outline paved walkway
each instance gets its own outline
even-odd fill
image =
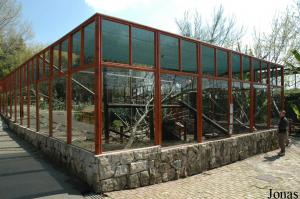
[[[66,198],[83,198],[80,191],[84,186],[79,182],[64,174],[65,173],[61,169],[50,164],[40,152],[12,133],[3,129],[1,119],[0,122],[0,199],[15,199],[38,198],[51,198],[55,199]]]
[[[268,153],[259,155],[222,167],[205,172],[201,174],[183,179],[136,189],[107,193],[101,196],[92,194],[86,195],[86,198],[129,199],[134,199],[138,198],[145,199],[170,199],[215,198],[235,198],[239,199],[254,198],[268,198],[271,189],[274,191],[298,192],[298,198],[300,198],[300,138],[293,138],[292,144],[287,150],[286,156],[280,158],[276,155],[277,151],[273,151]],[[50,163],[46,159],[40,152],[10,132],[2,129],[2,124],[0,121],[0,199],[43,198],[83,198],[81,194],[87,190],[85,185],[66,175],[64,171]]]
[[[222,167],[205,172],[201,174],[183,179],[136,189],[107,193],[107,198],[122,199],[139,199],[176,199],[221,198],[234,198],[238,199],[257,198],[263,199],[269,197],[270,189],[274,191],[298,192],[298,198],[300,198],[300,138],[293,138],[291,146],[287,148],[286,156],[280,158],[276,155],[278,151],[274,151],[264,154],[259,155]],[[295,198],[294,196],[292,197],[285,197],[288,198]]]

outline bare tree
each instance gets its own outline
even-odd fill
[[[289,62],[293,62],[293,56],[291,52],[292,50],[300,48],[300,28],[299,23],[300,25],[299,11],[300,5],[297,10],[295,7],[289,6],[285,11],[278,14],[274,16],[271,26],[271,30],[270,33],[262,33],[254,32],[254,42],[252,47],[253,49],[254,56],[271,61],[277,63],[283,64]]]
[[[240,41],[244,34],[244,27],[239,27],[236,23],[235,17],[231,16],[227,17],[224,13],[224,9],[222,5],[217,8],[215,8],[212,14],[211,21],[203,23],[202,18],[198,11],[191,14],[189,11],[185,11],[183,17],[180,19],[175,19],[178,28],[181,35],[198,39],[209,43],[218,45],[223,47],[239,49],[240,47]]]

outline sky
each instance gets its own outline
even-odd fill
[[[258,31],[262,32],[266,32],[270,31],[270,27],[273,16],[286,8],[287,5],[293,4],[294,0],[253,0],[249,1],[237,0],[50,0],[46,1],[36,0],[18,0],[22,5],[22,12],[23,19],[31,24],[34,34],[33,43],[51,44],[63,36],[84,21],[97,12],[116,17],[139,23],[174,33],[179,33],[175,22],[175,18],[180,18],[183,14],[185,10],[191,11],[198,10],[204,21],[208,21],[212,14],[214,9],[222,3],[226,15],[235,17],[237,24],[245,28],[244,42],[248,42],[251,38],[254,28]]]

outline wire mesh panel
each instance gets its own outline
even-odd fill
[[[233,99],[233,133],[237,133],[246,132],[250,131],[250,115],[249,111],[250,105],[250,84],[248,83],[237,82],[233,82],[232,87],[233,87],[232,91]]]
[[[123,69],[103,68],[103,94],[104,116],[104,124],[103,147],[105,151],[127,148],[134,148],[153,145],[154,130],[153,123],[153,113],[154,91],[154,74],[151,72],[146,72]]]
[[[168,75],[161,75],[161,86],[162,120],[162,125],[163,145],[166,146],[184,143],[193,142],[197,141],[197,115],[196,102],[197,78],[193,77],[186,76]]]
[[[254,85],[254,110],[255,128],[258,129],[263,129],[267,128],[268,109],[267,108],[268,104],[267,93],[267,88],[265,85],[255,84]]]
[[[40,129],[39,130],[40,132],[45,134],[48,135],[49,131],[49,105],[48,82],[46,81],[39,83],[38,87],[39,91],[38,95],[39,99],[38,104],[39,102],[39,125]]]
[[[52,123],[53,129],[53,137],[55,137],[64,141],[66,141],[67,120],[66,101],[66,78],[64,75],[63,77],[59,77],[54,79],[53,82],[53,98],[52,119],[53,125]]]
[[[72,144],[91,151],[95,150],[94,144],[95,136],[95,105],[94,107],[95,99],[95,73],[94,68],[86,70],[80,71],[73,73],[71,81],[72,81]]]
[[[271,116],[272,120],[272,125],[276,126],[278,123],[280,118],[279,116],[281,100],[281,88],[279,87],[271,87],[271,102],[272,112],[271,110],[272,115]]]
[[[202,93],[203,115],[202,113],[203,119],[203,133],[206,138],[218,137],[223,136],[228,133],[228,110],[229,112],[228,105],[228,82],[224,80],[217,80],[202,78]]]

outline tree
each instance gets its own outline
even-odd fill
[[[33,36],[30,25],[21,19],[21,5],[14,0],[0,0],[0,77],[4,76],[17,67],[30,57],[36,52],[41,49],[42,45],[32,45],[29,47],[27,43]]]
[[[218,6],[220,7],[214,9],[212,16],[211,21],[204,24],[201,16],[197,10],[192,15],[189,11],[185,11],[183,17],[180,19],[175,19],[177,25],[179,30],[180,34],[187,37],[191,37],[197,39],[216,45],[233,49],[233,48],[238,49],[242,38],[244,33],[243,27],[239,27],[236,23],[234,16],[226,17],[224,13],[224,9],[222,5]]]

